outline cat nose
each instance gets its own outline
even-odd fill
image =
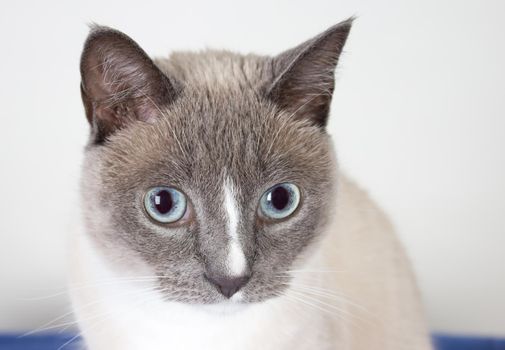
[[[205,276],[209,282],[211,282],[218,290],[222,294],[226,297],[229,298],[242,288],[250,279],[250,275],[246,275],[237,277],[219,277],[205,274]]]

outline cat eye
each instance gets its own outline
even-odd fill
[[[181,219],[187,211],[187,200],[184,194],[176,189],[171,187],[154,187],[147,192],[144,198],[144,206],[147,213],[152,219],[161,223],[173,223]]]
[[[268,218],[277,220],[285,218],[291,215],[298,207],[300,200],[300,190],[296,185],[289,183],[282,183],[272,187],[263,194],[260,200],[260,210],[263,215]]]

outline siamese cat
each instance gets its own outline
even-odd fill
[[[94,25],[85,43],[81,63],[81,95],[91,132],[83,166],[82,189],[83,232],[75,235],[72,248],[71,283],[82,286],[72,292],[73,306],[86,347],[91,350],[224,349],[253,349],[426,350],[431,348],[417,289],[410,265],[388,219],[363,191],[338,170],[333,143],[326,129],[334,85],[334,72],[352,25],[352,18],[334,26],[305,42],[274,57],[209,50],[197,53],[177,52],[166,58],[151,59],[132,38],[116,30]]]

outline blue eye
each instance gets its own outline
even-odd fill
[[[300,199],[300,193],[299,189],[296,185],[289,183],[283,183],[276,185],[265,192],[260,199],[260,207],[262,214],[271,219],[282,219],[287,217],[293,213],[299,205]]]
[[[186,196],[182,192],[170,187],[154,187],[147,192],[144,198],[144,205],[146,211],[151,218],[161,223],[172,223],[181,219],[186,212],[187,204]]]

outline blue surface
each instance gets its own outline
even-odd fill
[[[72,345],[79,344],[79,339],[75,338],[75,334],[71,334],[49,333],[46,334],[23,336],[16,334],[4,334],[0,335],[0,350],[56,350],[62,347],[62,350],[71,350],[76,347]]]
[[[70,342],[62,348],[64,350],[71,350],[75,344],[79,342],[78,338],[71,341],[74,335],[70,334],[54,334],[32,335],[24,337],[10,334],[11,335],[0,335],[0,350],[56,350],[63,346],[66,342]],[[505,350],[505,339],[500,339],[476,337],[462,337],[443,335],[435,335],[433,340],[436,350]]]
[[[438,335],[433,337],[433,342],[437,350],[505,350],[505,339],[484,338],[480,337],[459,337],[443,335]]]

